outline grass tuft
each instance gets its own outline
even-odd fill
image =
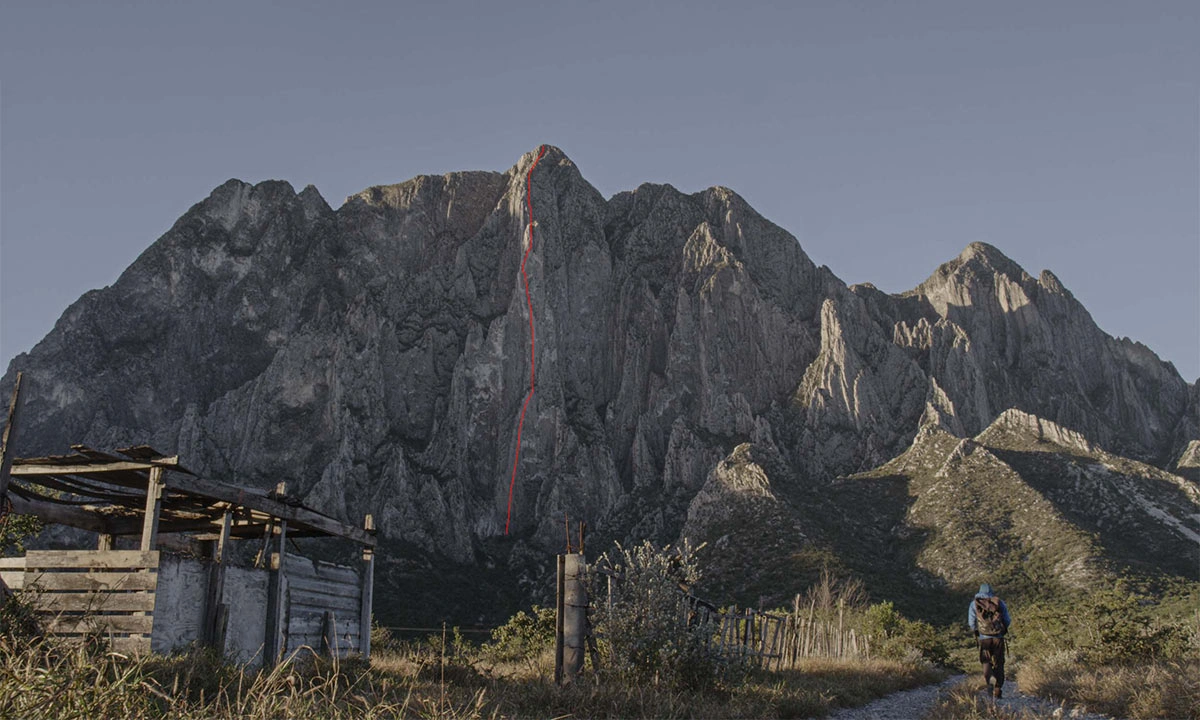
[[[1024,691],[1085,708],[1090,711],[1133,720],[1149,720],[1157,718],[1200,718],[1200,663],[1194,660],[1154,661],[1136,664],[1091,666],[1077,662],[1070,653],[1059,653],[1024,663],[1018,671],[1018,681]]]
[[[551,683],[552,659],[544,655],[536,663],[508,661],[492,664],[469,651],[451,655],[424,645],[395,645],[377,653],[369,664],[356,660],[330,661],[304,652],[268,671],[251,671],[229,665],[211,651],[199,650],[176,656],[129,657],[106,651],[102,642],[80,645],[0,636],[0,717],[90,718],[95,717],[156,718],[183,720],[293,718],[297,720],[412,718],[448,720],[563,717],[648,718],[819,717],[838,707],[858,705],[890,693],[936,681],[944,674],[925,665],[885,660],[857,661],[813,660],[798,669],[780,673],[754,671],[740,681],[688,692],[661,683],[601,682],[589,673],[571,687],[560,688]]]

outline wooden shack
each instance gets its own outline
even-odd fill
[[[350,526],[310,508],[288,495],[284,482],[269,491],[209,480],[186,469],[175,456],[166,456],[147,446],[124,448],[113,454],[77,445],[66,455],[11,459],[7,451],[17,403],[14,397],[5,438],[0,491],[12,512],[36,515],[44,521],[92,531],[98,539],[94,548],[28,551],[24,556],[0,559],[2,583],[29,600],[42,618],[47,632],[67,637],[104,636],[117,651],[169,653],[198,644],[219,648],[229,659],[254,666],[270,665],[303,651],[341,656],[359,654],[369,657],[375,534],[370,515],[362,527]],[[353,568],[303,557],[295,538],[342,538],[361,547],[361,559]]]

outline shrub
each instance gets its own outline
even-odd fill
[[[870,605],[865,612],[863,622],[863,631],[873,638],[885,640],[894,636],[898,633],[904,619],[890,601]]]
[[[928,622],[906,619],[895,608],[891,601],[870,605],[863,614],[862,625],[864,632],[874,639],[877,654],[883,657],[898,660],[919,660],[945,666],[949,661],[949,652],[944,640]]]
[[[523,662],[533,669],[540,655],[554,647],[555,627],[555,610],[548,608],[544,608],[534,605],[529,613],[518,611],[505,625],[495,628],[491,634],[491,641],[485,644],[482,649],[484,657],[492,662]]]
[[[1056,652],[1074,653],[1088,663],[1127,663],[1161,659],[1180,659],[1196,653],[1197,649],[1194,637],[1198,624],[1161,621],[1155,618],[1143,598],[1119,586],[1081,596],[1070,604],[1041,604],[1033,606],[1014,619],[1019,631],[1019,640],[1014,641],[1020,651],[1029,655],[1043,655]]]
[[[18,554],[26,553],[25,541],[41,532],[45,524],[36,516],[11,513],[6,513],[0,521],[0,554],[7,554],[10,550]]]
[[[596,632],[603,671],[617,678],[633,682],[649,680],[676,688],[691,689],[709,685],[724,673],[739,669],[721,659],[709,634],[712,629],[694,621],[684,591],[699,581],[700,573],[693,548],[687,542],[677,548],[669,546],[658,548],[647,542],[628,550],[618,543],[615,550],[602,556],[597,565],[616,576],[611,597],[597,603]]]

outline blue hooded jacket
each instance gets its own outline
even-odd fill
[[[1004,601],[1000,599],[999,604],[1004,630],[1006,632],[1011,623],[1011,617]],[[968,624],[972,630],[976,630],[976,617],[974,600],[969,604],[968,617]],[[980,586],[980,591],[974,596],[975,598],[986,597],[996,597],[990,586],[985,583]],[[988,638],[1003,637],[1003,635],[996,636],[980,634],[980,638]]]

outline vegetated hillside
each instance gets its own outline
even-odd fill
[[[1200,394],[1146,347],[1104,334],[1051,272],[1032,277],[992,246],[974,243],[911,292],[889,296],[867,285],[850,287],[808,258],[797,241],[725,187],[689,194],[651,183],[604,200],[560,150],[550,147],[525,185],[535,152],[505,172],[459,172],[369,188],[333,210],[311,185],[297,194],[287,182],[227,182],[187,212],[109,287],[84,294],[35,348],[15,358],[0,384],[6,393],[19,369],[29,379],[19,454],[58,452],[78,441],[102,449],[147,442],[210,477],[269,487],[284,478],[303,501],[349,523],[373,512],[384,547],[379,560],[382,606],[393,617],[504,618],[512,611],[487,599],[544,593],[550,554],[561,548],[563,514],[589,522],[595,548],[617,538],[676,539],[694,512],[762,530],[766,537],[735,548],[747,566],[766,554],[797,557],[795,568],[759,583],[764,593],[786,596],[819,561],[873,569],[906,588],[935,587],[940,570],[905,559],[923,551],[921,528],[892,543],[916,496],[894,481],[833,482],[833,478],[869,470],[905,452],[930,412],[952,436],[974,436],[1013,406],[1080,433],[1097,448],[1185,474],[1196,464]],[[760,517],[707,491],[719,467],[750,467],[736,450],[749,442],[782,516]],[[503,534],[517,424],[530,376],[529,313],[519,270],[529,237],[528,199],[537,221],[526,266],[536,335],[536,389],[526,414],[509,537]],[[442,585],[470,589],[473,600],[447,610]],[[1087,507],[1059,512],[1083,529]]]
[[[743,445],[715,469],[693,505],[683,534],[707,544],[712,573],[704,591],[770,607],[787,603],[789,590],[810,581],[822,567],[864,578],[876,599],[891,599],[912,614],[951,620],[960,618],[962,599],[985,581],[1020,599],[1065,597],[1111,585],[1118,576],[1156,583],[1195,582],[1200,559],[1200,488],[1186,478],[1100,450],[1081,435],[1017,410],[1008,410],[974,438],[957,438],[933,419],[924,424],[908,450],[876,469],[833,480],[816,492],[783,494],[756,456],[761,454],[754,445]]]
[[[932,423],[924,427],[908,452],[877,469],[848,478],[843,482],[902,482],[913,500],[896,534],[921,537],[912,557],[915,566],[948,587],[965,593],[982,581],[1003,587],[1011,594],[1028,598],[1062,596],[1107,585],[1117,576],[1194,580],[1200,556],[1200,488],[1180,476],[1100,450],[1080,434],[1020,411],[1008,410],[974,438],[958,439]]]

